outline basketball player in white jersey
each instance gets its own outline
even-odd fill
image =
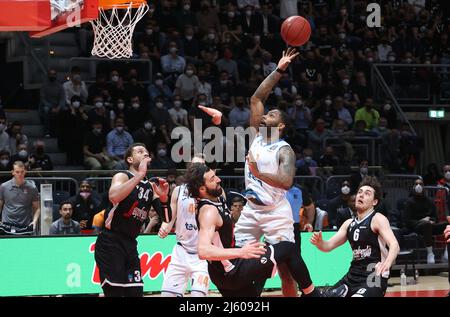
[[[165,238],[171,230],[172,227],[176,220],[175,229],[177,242],[173,249],[169,265],[165,274],[161,292],[161,296],[166,297],[183,297],[190,279],[191,283],[191,297],[203,297],[207,296],[209,288],[209,277],[207,263],[205,260],[200,260],[198,256],[198,230],[195,216],[196,204],[195,199],[190,197],[185,183],[174,189],[171,197],[172,221],[166,226],[161,227],[158,234],[161,238]],[[192,163],[204,163],[205,161],[201,155],[195,155],[192,160]]]
[[[248,201],[243,210],[240,218],[235,227],[236,246],[243,247],[248,241],[257,240],[264,236],[265,242],[271,245],[284,241],[295,243],[293,228],[293,219],[290,205],[286,197],[286,193],[292,185],[295,174],[295,155],[289,144],[280,138],[287,123],[288,119],[287,115],[279,109],[270,110],[265,116],[263,103],[288,67],[298,54],[295,49],[289,48],[283,54],[276,69],[261,83],[251,98],[251,106],[250,126],[258,130],[257,134],[250,147],[245,168],[245,182],[246,188],[245,195]],[[306,282],[300,285],[303,295],[310,295],[315,290],[309,275],[308,269],[301,259]],[[298,256],[301,257],[300,250]]]
[[[158,234],[161,238],[165,238],[170,232],[176,220],[175,229],[177,242],[172,250],[171,261],[165,274],[161,292],[161,296],[168,297],[183,297],[190,279],[191,283],[191,297],[203,297],[207,296],[209,288],[209,278],[207,262],[198,258],[198,229],[195,217],[196,204],[196,200],[190,197],[185,183],[174,189],[171,196],[172,220],[170,223],[163,223]],[[217,110],[209,107],[199,106],[200,109],[204,111],[212,117],[212,122],[217,125],[220,124],[222,114]],[[197,163],[206,163],[203,154],[195,154],[190,164]]]

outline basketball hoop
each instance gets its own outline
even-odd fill
[[[98,8],[99,12],[99,17],[91,21],[94,33],[94,42],[91,54],[100,57],[106,57],[111,59],[118,58],[128,58],[132,56],[132,36],[137,22],[145,15],[148,10],[148,6],[146,0],[99,0]]]

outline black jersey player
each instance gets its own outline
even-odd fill
[[[314,232],[310,242],[318,247],[321,251],[328,252],[343,244],[348,240],[353,252],[353,258],[348,273],[335,285],[324,293],[325,297],[383,297],[387,287],[387,282],[389,275],[389,270],[396,258],[399,251],[399,245],[390,227],[388,219],[381,214],[374,211],[374,207],[380,202],[381,186],[375,177],[368,176],[360,183],[357,193],[355,205],[357,212],[357,217],[345,221],[334,236],[327,241],[323,240],[321,232]]]
[[[272,276],[276,271],[276,263],[286,263],[294,278],[304,289],[313,285],[308,272],[303,270],[299,262],[301,257],[296,256],[295,243],[287,241],[282,241],[274,245],[265,245],[256,241],[250,241],[241,248],[234,248],[233,222],[225,200],[222,195],[221,181],[209,167],[200,163],[194,163],[189,166],[186,176],[187,186],[190,194],[198,200],[197,211],[197,222],[199,231],[198,252],[199,258],[208,260],[208,269],[210,278],[224,297],[254,297],[259,295],[259,286],[260,282]],[[306,296],[317,296],[318,292],[315,288]]]
[[[105,227],[97,238],[95,250],[95,259],[99,269],[101,283],[105,296],[109,297],[132,296],[143,296],[143,283],[141,277],[140,261],[138,255],[136,238],[148,216],[149,211],[152,205],[165,222],[170,222],[170,208],[167,204],[169,187],[167,182],[161,178],[151,182],[146,176],[148,165],[151,159],[145,145],[140,143],[135,143],[129,147],[125,155],[125,162],[129,165],[129,170],[125,172],[119,172],[113,176],[109,194],[109,198],[113,206],[105,215]]]

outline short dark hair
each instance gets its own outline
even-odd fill
[[[135,147],[140,146],[146,147],[147,146],[143,143],[134,143],[130,146],[129,146],[124,155],[124,158],[125,162],[129,168],[130,165],[127,160],[127,158],[132,156],[133,152]]]
[[[359,185],[358,190],[358,192],[360,188],[364,186],[368,186],[374,189],[374,198],[378,200],[377,206],[381,201],[382,197],[382,187],[380,183],[376,177],[374,176],[365,176]]]
[[[73,210],[74,206],[73,203],[70,201],[66,200],[66,201],[61,202],[59,206],[59,210],[61,210],[63,206],[63,205],[70,204]]]
[[[200,194],[199,192],[199,188],[204,185],[204,174],[211,170],[208,166],[202,163],[191,163],[188,168],[185,177],[186,184],[191,197],[195,198],[199,198]]]
[[[232,200],[232,204],[236,203],[236,202],[244,204],[244,199],[242,197],[238,196],[234,197]]]

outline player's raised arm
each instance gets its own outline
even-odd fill
[[[262,117],[264,113],[264,106],[263,104],[269,95],[273,88],[278,82],[282,76],[282,73],[286,70],[289,65],[295,58],[298,54],[294,48],[289,48],[285,51],[283,51],[283,55],[278,64],[277,69],[267,76],[257,89],[251,98],[250,107],[251,114],[250,119],[250,126],[259,129],[260,122]]]

